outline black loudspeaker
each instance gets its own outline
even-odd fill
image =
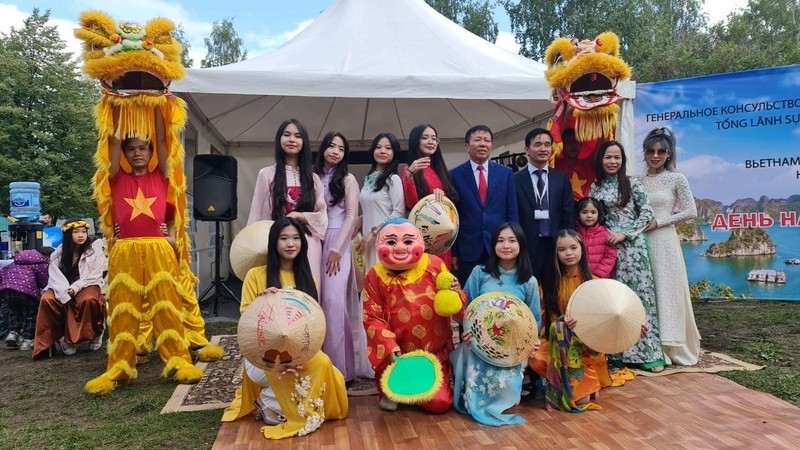
[[[231,221],[237,219],[237,195],[236,191],[237,179],[237,160],[231,156],[211,154],[203,154],[194,156],[194,175],[193,179],[194,209],[194,219],[204,221]]]

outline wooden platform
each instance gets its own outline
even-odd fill
[[[640,377],[623,387],[604,389],[599,402],[605,409],[577,414],[545,411],[542,401],[535,400],[516,407],[512,411],[521,414],[528,420],[527,424],[496,428],[480,425],[470,417],[452,411],[440,416],[429,415],[416,408],[404,407],[392,414],[378,409],[377,397],[351,398],[350,413],[346,420],[326,422],[320,429],[308,436],[277,441],[265,440],[259,429],[262,423],[247,419],[222,425],[214,445],[214,449],[377,449],[410,448],[418,450],[434,450],[454,448],[526,449],[535,448],[594,448],[599,449],[696,448],[800,448],[800,409],[770,395],[750,390],[719,376],[707,374],[680,374],[667,377],[653,378]]]

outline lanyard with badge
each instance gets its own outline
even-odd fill
[[[534,220],[549,220],[549,208],[544,208],[544,201],[547,197],[549,187],[549,183],[544,182],[544,176],[548,172],[542,171],[540,175],[536,176],[541,177],[544,187],[540,193],[538,187],[538,182],[533,184],[534,193],[536,198],[537,202],[536,208],[534,212]]]

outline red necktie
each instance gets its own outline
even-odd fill
[[[486,179],[484,173],[484,167],[480,164],[477,169],[478,169],[478,189],[479,195],[482,205],[486,204],[487,195],[488,191]]]

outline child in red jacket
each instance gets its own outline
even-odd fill
[[[617,250],[615,246],[610,246],[606,244],[609,232],[603,225],[605,221],[605,214],[603,205],[596,199],[592,197],[584,197],[576,203],[577,230],[583,239],[587,250],[590,269],[593,275],[599,278],[612,278],[612,274],[617,258]]]

